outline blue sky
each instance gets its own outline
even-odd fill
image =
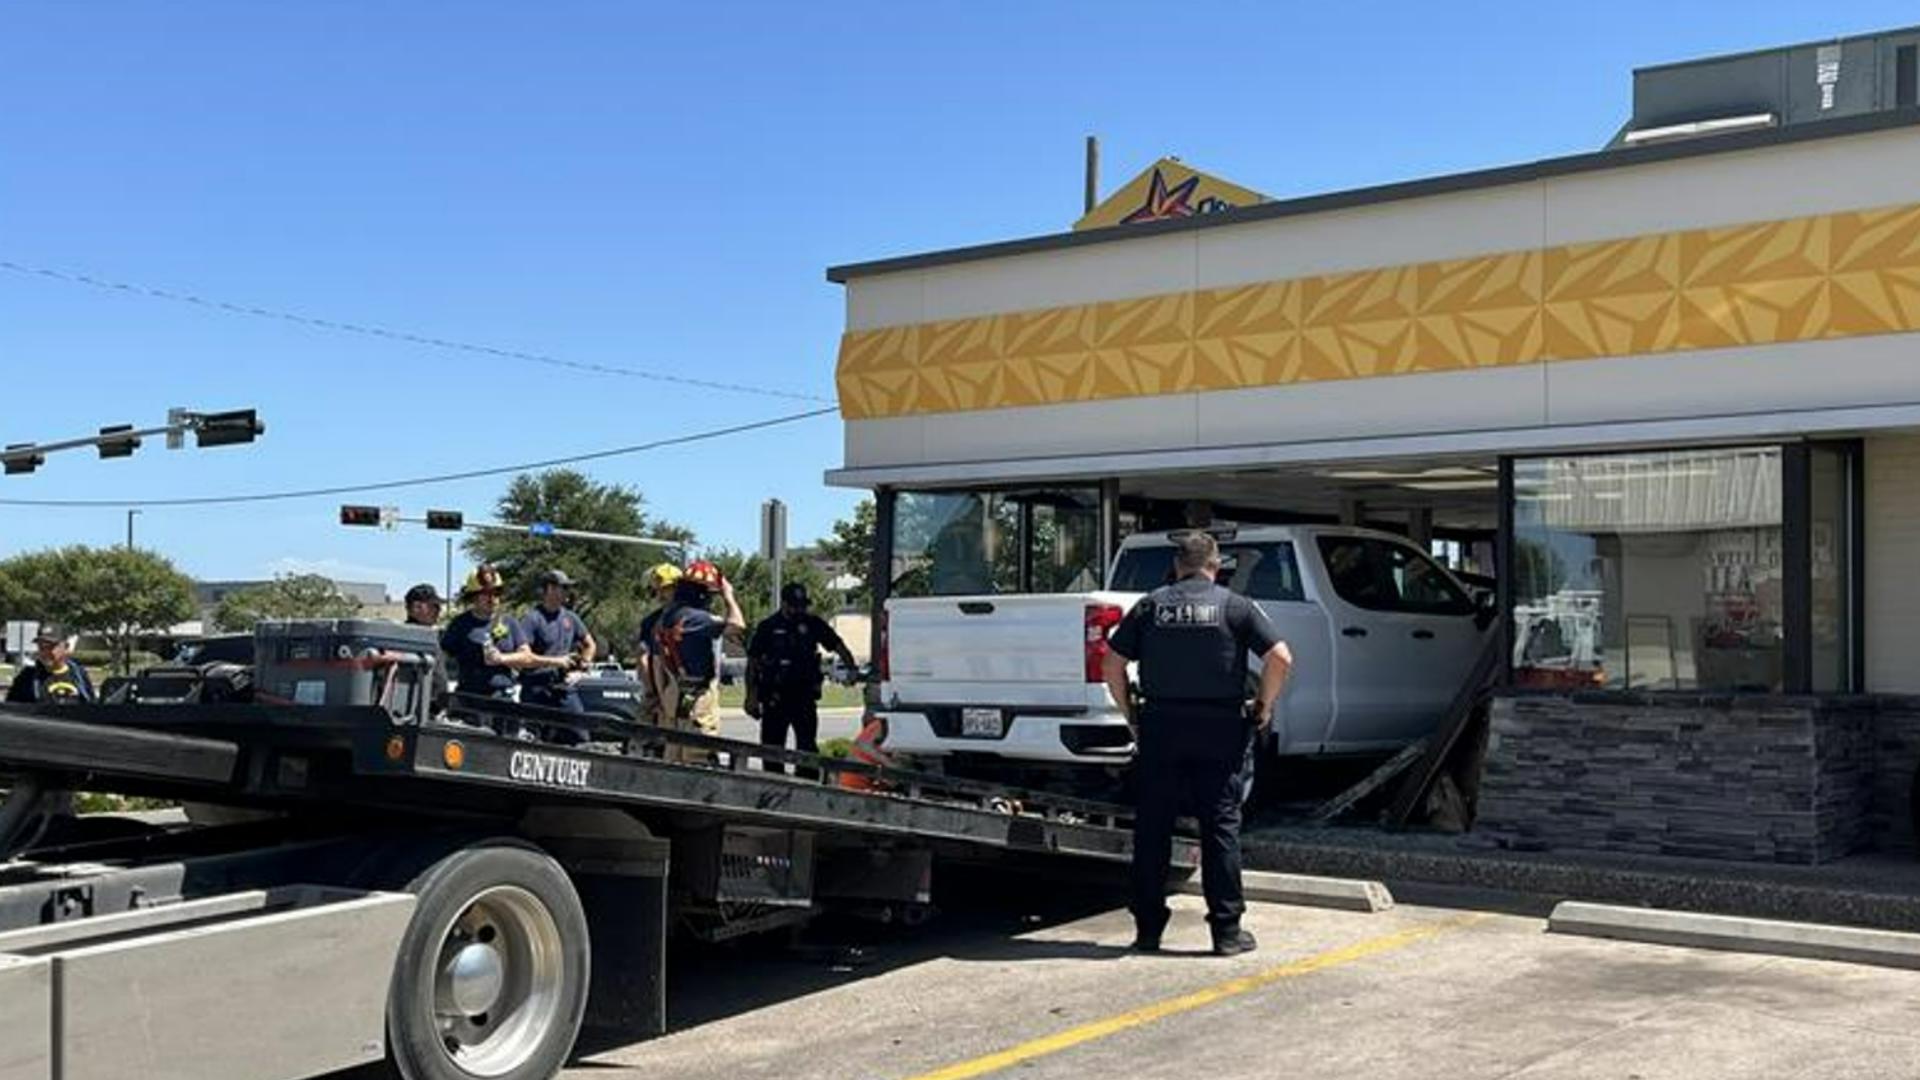
[[[843,297],[821,274],[829,264],[1063,230],[1079,212],[1081,138],[1101,135],[1108,191],[1163,153],[1280,197],[1595,149],[1625,119],[1632,67],[1913,23],[1911,3],[1798,3],[1010,4],[13,3],[0,16],[0,260],[567,359],[829,396]],[[790,413],[806,403],[591,374],[316,329],[0,271],[0,443],[52,439],[119,422],[155,423],[169,407],[258,407],[270,430],[254,447],[168,453],[152,445],[127,461],[68,452],[31,477],[0,477],[0,498],[125,498],[212,495],[396,478],[562,456]],[[641,487],[653,511],[694,527],[706,542],[751,545],[764,497],[788,501],[795,543],[819,534],[857,498],[820,481],[839,462],[840,424],[830,417],[716,442],[594,463],[593,476]],[[234,507],[145,510],[137,537],[201,578],[239,578],[305,568],[400,586],[441,577],[442,534],[341,529],[336,498]],[[115,543],[125,534],[124,511],[0,508],[0,556],[59,543]],[[504,482],[488,479],[399,492],[364,500],[485,514]]]

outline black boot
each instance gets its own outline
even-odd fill
[[[1214,933],[1212,950],[1215,956],[1232,956],[1254,951],[1257,947],[1257,941],[1252,933],[1236,927],[1228,930],[1218,930]]]
[[[1131,946],[1132,951],[1143,953],[1156,953],[1160,951],[1162,935],[1171,914],[1162,912],[1158,918],[1136,916],[1136,936]]]

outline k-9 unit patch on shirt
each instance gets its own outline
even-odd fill
[[[1163,602],[1155,605],[1155,625],[1162,628],[1201,627],[1211,628],[1219,626],[1221,621],[1221,606],[1210,602]]]

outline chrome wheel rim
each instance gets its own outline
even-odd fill
[[[456,1068],[475,1077],[493,1077],[509,1073],[533,1057],[559,1020],[564,976],[564,947],[558,926],[547,906],[529,891],[505,884],[478,893],[443,931],[435,965],[434,1014],[442,1051]]]

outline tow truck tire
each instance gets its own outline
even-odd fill
[[[590,978],[590,946],[584,909],[563,868],[541,849],[518,840],[493,838],[444,856],[411,882],[407,890],[416,896],[416,907],[397,954],[387,1002],[388,1055],[395,1072],[409,1080],[546,1080],[565,1065],[581,1026]]]

